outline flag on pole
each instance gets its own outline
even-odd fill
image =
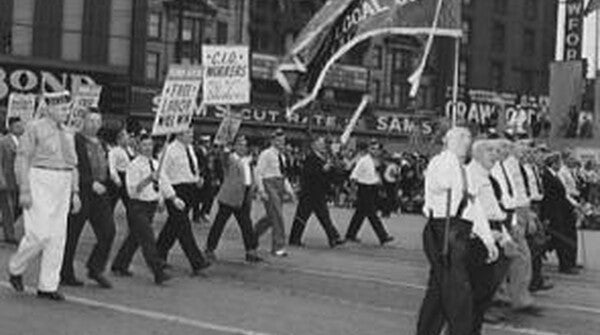
[[[340,138],[340,143],[344,145],[347,143],[350,138],[350,136],[356,125],[362,113],[366,107],[370,100],[369,95],[364,95],[362,100],[359,106],[356,110],[351,119],[348,123],[343,133]]]
[[[307,105],[316,98],[329,68],[342,56],[357,44],[374,36],[386,34],[427,35],[458,37],[462,35],[460,14],[461,0],[329,0],[315,15],[303,29],[286,56],[277,69],[275,77],[286,91],[305,96],[299,101],[295,101],[287,113],[291,113]],[[436,28],[433,28],[438,5],[440,5]]]
[[[584,12],[584,16],[588,16],[590,14],[599,10],[600,10],[600,0],[590,0],[588,3],[587,7],[586,7]]]

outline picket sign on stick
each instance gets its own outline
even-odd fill
[[[232,142],[236,136],[239,131],[242,121],[242,116],[238,113],[233,113],[229,104],[227,107],[227,112],[220,125],[214,139],[214,143],[218,145],[226,145]]]
[[[370,100],[369,95],[364,95],[360,104],[354,113],[346,128],[340,138],[341,145],[345,145],[348,141],[352,132],[356,125],[362,113],[366,107]]]
[[[9,96],[8,106],[5,123],[6,128],[8,128],[8,122],[10,118],[15,117],[19,117],[25,124],[33,118],[35,112],[36,96],[32,94],[11,93]]]

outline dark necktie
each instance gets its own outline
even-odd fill
[[[462,164],[460,164],[461,175],[463,188],[462,193],[462,197],[458,207],[456,217],[462,217],[462,215],[468,204],[469,199],[468,186],[468,181],[467,177],[466,170]]]
[[[158,192],[159,190],[159,188],[158,181],[154,179],[153,178],[152,183],[154,191]],[[148,159],[148,163],[150,168],[151,173],[153,174],[155,173],[155,169],[152,162],[152,159]]]
[[[499,182],[494,178],[492,176],[488,176],[494,192],[494,195],[497,201],[500,208],[506,213],[506,209],[501,202],[502,192]]]
[[[279,166],[281,175],[284,177],[286,176],[287,169],[285,163],[285,161],[282,154],[279,154],[278,156],[279,162]]]
[[[505,179],[507,184],[508,192],[509,196],[513,197],[513,189],[509,178],[503,162],[501,162],[500,165]]]
[[[192,174],[192,175],[196,176],[197,174],[196,167],[193,160],[189,147],[186,147],[186,152],[188,160],[189,167]]]
[[[540,194],[542,194],[544,193],[543,188],[543,186],[541,182],[540,181],[539,172],[538,170],[534,165],[533,170],[534,176],[536,183],[536,185]]]
[[[529,181],[529,177],[528,179],[527,174],[523,165],[521,164],[519,164],[520,173],[521,173],[525,187],[525,189],[527,197],[530,197],[531,195]]]

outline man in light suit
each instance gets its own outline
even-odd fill
[[[17,202],[18,198],[18,188],[15,175],[14,165],[19,138],[24,133],[24,125],[20,118],[16,117],[12,117],[8,119],[9,133],[0,139],[0,210],[2,214],[2,220],[4,231],[4,241],[9,244],[17,245],[18,243],[15,235],[14,226],[15,218],[19,215],[18,211],[19,207]]]
[[[217,195],[217,200],[219,204],[219,209],[217,215],[208,235],[206,250],[206,256],[210,259],[215,259],[214,253],[224,229],[225,225],[233,213],[241,230],[246,254],[246,261],[255,263],[263,260],[257,254],[256,250],[258,245],[257,238],[252,225],[250,214],[252,202],[253,185],[252,176],[247,146],[247,139],[243,136],[238,136],[234,143],[234,151],[230,153],[227,147],[223,152],[222,159],[224,170],[224,178],[223,183]]]

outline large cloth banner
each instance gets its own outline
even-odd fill
[[[442,0],[438,18],[434,29],[433,25],[439,0],[329,0],[302,30],[288,54],[277,70],[276,78],[285,90],[305,97],[293,104],[289,111],[290,114],[307,105],[316,98],[329,68],[342,56],[357,44],[374,36],[386,34],[425,35],[433,33],[438,36],[460,37],[462,35],[460,10],[462,2],[458,0]]]
[[[9,98],[5,126],[8,127],[8,123],[9,119],[14,117],[18,117],[25,123],[29,121],[33,118],[35,112],[36,98],[35,94],[30,94],[10,93]]]
[[[193,66],[171,65],[163,87],[159,108],[156,114],[152,130],[152,135],[163,135],[181,132],[189,128],[196,106],[196,100],[202,84],[202,68],[199,66]]]
[[[202,50],[202,61],[204,73],[203,97],[203,103],[207,105],[244,104],[250,103],[250,75],[249,50],[247,46],[213,45],[203,45]]]
[[[551,138],[555,139],[566,138],[581,138],[582,133],[582,129],[580,121],[583,113],[581,110],[584,80],[583,75],[583,62],[579,59],[578,61],[558,62],[551,63],[550,70],[550,111],[552,127],[551,132]]]

